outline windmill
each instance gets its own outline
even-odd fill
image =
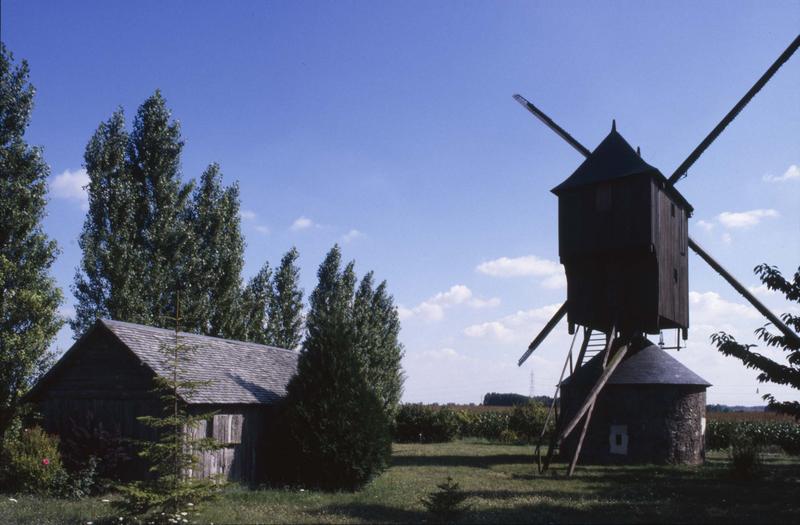
[[[688,337],[688,249],[696,253],[789,339],[800,340],[800,336],[789,328],[688,235],[688,221],[694,208],[675,187],[701,155],[800,46],[799,35],[719,123],[688,156],[669,177],[645,162],[618,132],[614,122],[608,136],[591,152],[538,108],[518,94],[513,98],[586,158],[572,175],[551,190],[559,199],[559,255],[567,276],[567,299],[532,342],[517,363],[521,366],[566,315],[573,342],[565,360],[547,420],[555,417],[556,425],[543,467],[541,460],[544,430],[535,449],[541,470],[547,468],[554,450],[580,426],[580,436],[575,440],[568,472],[573,474],[598,398],[621,363],[626,360],[631,366],[650,367],[653,360],[634,356],[639,350],[657,348],[644,338],[645,334],[660,334],[665,330],[677,330],[675,349]],[[571,413],[558,414],[559,389],[584,370],[591,362],[596,369],[593,384]],[[580,331],[583,338],[575,359],[572,352]]]

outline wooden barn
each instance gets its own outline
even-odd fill
[[[669,355],[666,351],[644,338],[639,338],[631,343],[629,352],[611,375],[597,399],[581,452],[582,462],[599,464],[701,464],[705,458],[704,441],[705,437],[706,391],[710,384]],[[603,352],[600,352],[561,383],[561,417],[568,422],[584,401],[603,371]],[[579,438],[577,431],[564,440],[560,451],[568,461],[573,455]]]
[[[156,438],[153,430],[137,421],[137,416],[158,415],[161,405],[154,392],[153,378],[157,375],[168,376],[170,369],[163,349],[174,342],[174,331],[118,321],[100,320],[75,343],[25,397],[37,405],[43,417],[42,426],[47,432],[58,434],[63,441],[69,442],[99,428],[125,439],[144,440]],[[191,474],[200,477],[222,474],[230,480],[252,483],[262,480],[265,467],[262,449],[265,431],[275,422],[275,404],[285,395],[287,384],[296,371],[298,353],[290,350],[181,332],[180,343],[192,347],[191,357],[184,367],[184,379],[203,382],[192,398],[184,400],[195,413],[215,412],[214,418],[195,430],[202,435],[215,438],[224,448],[202,454],[200,470]],[[126,462],[119,475],[128,479],[142,477],[147,468],[137,459]]]
[[[573,174],[551,191],[558,196],[560,260],[565,267],[568,283],[567,314],[570,325],[581,325],[607,333],[614,325],[618,331],[644,331],[654,334],[669,328],[688,329],[688,220],[693,208],[658,170],[645,162],[614,128]]]

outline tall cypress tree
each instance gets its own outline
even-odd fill
[[[293,349],[297,348],[301,343],[303,334],[303,293],[299,285],[299,268],[296,263],[299,256],[297,249],[294,247],[284,255],[272,281],[272,292],[269,309],[269,344],[282,348]]]
[[[213,164],[206,169],[193,195],[189,216],[192,241],[192,250],[186,255],[191,258],[189,265],[189,277],[187,285],[192,287],[184,295],[187,299],[187,321],[191,329],[208,335],[232,338],[242,337],[241,303],[240,296],[244,243],[240,228],[239,207],[239,191],[237,183],[223,189],[219,165]]]
[[[261,344],[271,344],[268,324],[273,293],[269,263],[265,262],[261,269],[248,283],[244,290],[242,298],[243,339]]]
[[[290,466],[300,482],[328,489],[356,489],[387,465],[391,450],[388,419],[377,396],[368,384],[357,356],[351,311],[354,276],[352,263],[340,271],[341,253],[338,246],[333,247],[318,270],[319,282],[311,296],[306,338],[298,362],[298,372],[288,385],[284,420],[292,451]]]
[[[0,42],[0,187],[0,444],[11,420],[15,414],[19,398],[45,361],[48,347],[63,322],[56,313],[63,296],[48,273],[58,251],[56,244],[42,232],[41,223],[45,213],[48,167],[42,157],[42,149],[28,146],[23,136],[29,123],[33,104],[34,88],[29,82],[29,69],[25,61],[14,68],[12,55]]]

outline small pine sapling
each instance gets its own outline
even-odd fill
[[[199,454],[220,448],[219,444],[212,438],[198,436],[198,431],[215,414],[211,413],[194,414],[189,411],[186,403],[207,381],[192,381],[185,377],[185,367],[195,349],[181,342],[179,332],[180,316],[179,311],[174,319],[175,329],[173,343],[162,345],[165,362],[171,374],[166,377],[158,376],[154,378],[157,393],[163,404],[163,415],[138,417],[139,421],[156,432],[158,436],[157,440],[140,442],[139,456],[149,464],[149,479],[120,487],[123,499],[116,504],[129,515],[146,518],[147,523],[169,522],[176,519],[181,520],[198,511],[197,504],[215,498],[224,482],[218,478],[199,479],[192,476],[199,464]]]
[[[447,521],[451,521],[457,518],[464,512],[469,510],[470,506],[463,503],[469,498],[469,495],[463,492],[458,483],[453,481],[452,477],[448,476],[445,482],[437,485],[438,490],[431,492],[428,496],[421,499],[423,506],[440,520]]]

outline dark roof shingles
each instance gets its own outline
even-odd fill
[[[284,396],[288,382],[296,372],[298,353],[294,351],[252,343],[179,332],[179,343],[190,348],[188,360],[181,365],[186,380],[202,382],[192,396],[185,396],[187,402],[195,404],[272,404]],[[167,377],[171,370],[164,348],[174,344],[175,331],[119,321],[101,320],[103,324],[111,331],[150,368],[159,376]]]

